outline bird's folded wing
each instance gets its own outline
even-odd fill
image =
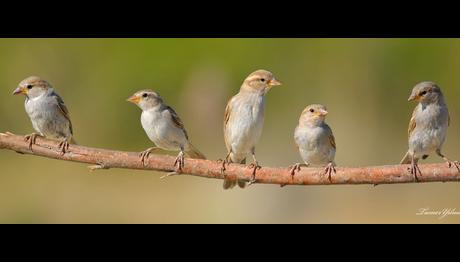
[[[183,131],[185,136],[187,140],[189,139],[183,123],[177,114],[171,107],[167,106],[166,106],[165,110],[166,110],[170,113],[171,117],[172,120],[174,125]]]
[[[415,109],[414,111],[411,118],[408,129],[408,136],[410,137],[412,132],[413,132],[416,127],[415,113]]]
[[[66,106],[65,105],[63,99],[56,93],[54,92],[50,95],[56,99],[58,108],[59,110],[62,114],[69,122],[70,133],[73,135],[73,129],[72,124],[70,118],[69,112]]]
[[[329,140],[333,148],[336,149],[336,145],[334,136],[332,134],[329,136]]]

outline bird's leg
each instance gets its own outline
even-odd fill
[[[29,142],[28,143],[29,150],[33,151],[32,148],[32,147],[36,142],[36,138],[39,137],[44,137],[40,134],[36,133],[31,133],[33,134],[27,135],[25,136],[24,139],[25,142]]]
[[[460,171],[460,165],[458,161],[453,161],[448,158],[441,153],[440,149],[439,149],[435,151],[437,152],[436,153],[447,162],[449,168],[454,167],[456,168],[459,173]]]
[[[256,173],[258,169],[261,169],[261,166],[259,165],[255,155],[255,149],[252,149],[253,164],[252,162],[248,167],[253,169],[252,176],[251,180],[249,181],[248,186],[251,185],[256,182]]]
[[[223,160],[222,160],[221,175],[222,173],[225,177],[225,173],[224,173],[226,169],[226,166],[230,164],[230,156],[232,152],[231,150],[230,150],[227,155],[225,159]]]
[[[331,184],[332,182],[332,173],[336,174],[336,171],[335,166],[332,162],[328,162],[330,163],[325,167],[324,172],[323,174],[326,175],[326,174],[328,175],[328,179]]]
[[[69,144],[70,145],[68,141],[70,139],[66,138],[64,139],[60,142],[58,146],[59,150],[59,153],[60,151],[63,156],[68,150],[69,148]]]
[[[419,167],[418,166],[417,162],[418,162],[412,154],[411,163],[411,165],[409,169],[409,171],[414,177],[417,182],[419,182],[419,176],[421,176],[422,175]],[[417,174],[418,172],[418,176]]]
[[[151,152],[160,148],[157,147],[153,147],[149,148],[147,150],[143,151],[139,154],[139,156],[144,167],[145,165],[146,167],[146,161],[151,153]]]
[[[182,148],[181,150],[176,158],[174,165],[175,166],[177,166],[175,172],[177,173],[181,173],[185,163],[184,152]]]

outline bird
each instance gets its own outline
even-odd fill
[[[336,142],[332,130],[325,121],[326,116],[328,113],[327,109],[324,105],[318,104],[313,104],[306,107],[301,114],[298,125],[295,129],[294,135],[294,139],[300,154],[305,164],[296,163],[296,164],[290,167],[291,176],[294,176],[296,171],[300,171],[300,166],[325,166],[324,173],[328,175],[328,180],[332,183],[331,175],[336,173],[335,164],[334,160],[336,151]]]
[[[171,175],[181,173],[185,163],[184,154],[188,155],[190,158],[199,159],[206,159],[206,157],[196,148],[191,144],[183,123],[175,111],[169,106],[165,104],[161,96],[153,90],[148,89],[139,91],[126,100],[136,105],[142,110],[141,119],[141,124],[149,139],[156,145],[140,153],[141,162],[145,167],[146,161],[153,150],[160,149],[168,151],[179,151],[174,164],[176,168],[174,172],[167,175]]]
[[[223,127],[225,143],[227,150],[227,155],[222,164],[222,172],[224,175],[223,189],[233,188],[236,184],[243,189],[246,185],[246,182],[229,178],[225,176],[226,165],[232,163],[245,164],[247,155],[251,154],[254,162],[248,167],[253,168],[252,179],[248,182],[251,184],[255,182],[256,171],[261,168],[259,165],[255,155],[255,147],[262,133],[264,118],[265,96],[272,87],[281,85],[281,82],[276,79],[272,73],[266,70],[256,70],[247,77],[242,84],[238,93],[229,100],[225,110]]]
[[[21,81],[16,89],[14,90],[13,95],[18,95],[22,94],[26,96],[25,103],[25,109],[32,123],[34,130],[38,133],[34,133],[25,136],[25,141],[28,142],[29,148],[32,152],[32,147],[35,143],[38,136],[59,140],[59,150],[63,155],[69,150],[69,143],[76,143],[73,137],[73,129],[68,110],[63,100],[56,92],[49,82],[46,81],[37,76],[30,76]]]
[[[450,123],[449,111],[440,87],[435,83],[431,81],[426,81],[416,84],[413,88],[408,101],[416,101],[418,103],[413,112],[409,123],[408,132],[408,145],[409,149],[399,164],[410,164],[409,171],[414,177],[416,181],[420,181],[418,177],[422,175],[418,165],[419,158],[425,159],[434,152],[448,163],[449,168],[454,167],[460,172],[460,166],[458,162],[451,160],[442,154],[441,149],[446,139],[448,127]]]

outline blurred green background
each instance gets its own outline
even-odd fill
[[[32,127],[23,107],[24,98],[10,95],[18,83],[27,76],[36,75],[48,80],[64,99],[70,111],[76,139],[82,145],[121,150],[140,151],[152,146],[140,124],[140,110],[124,100],[139,89],[151,88],[159,92],[181,117],[193,143],[211,159],[223,158],[226,153],[222,131],[223,112],[228,99],[237,92],[243,79],[254,70],[263,68],[272,71],[284,85],[268,93],[264,131],[257,148],[257,156],[262,165],[287,166],[300,160],[292,137],[302,108],[311,103],[324,103],[329,109],[328,122],[333,129],[338,147],[336,161],[339,166],[381,165],[398,163],[407,149],[407,126],[414,104],[406,101],[415,83],[425,80],[435,81],[442,87],[448,103],[452,120],[444,153],[454,159],[460,160],[460,105],[458,101],[460,94],[460,39],[0,39],[0,132],[9,131],[20,134],[32,133]],[[18,154],[0,149],[0,222],[7,223],[385,223],[459,223],[460,215],[441,219],[431,216],[415,216],[418,209],[428,207],[434,210],[456,208],[460,211],[460,183],[438,183],[370,186],[366,185],[334,186],[293,186],[281,188],[275,185],[255,185],[245,190],[222,191],[222,181],[188,176],[176,176],[160,181],[160,173],[129,170],[109,170],[90,173],[85,165]],[[426,162],[441,162],[437,156],[431,156]]]

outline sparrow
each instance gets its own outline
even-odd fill
[[[298,125],[295,130],[294,135],[294,139],[300,154],[305,164],[298,163],[291,167],[290,171],[292,176],[294,176],[296,171],[300,171],[300,166],[308,166],[312,165],[317,166],[325,166],[324,174],[327,174],[330,182],[332,173],[336,173],[334,160],[336,151],[336,145],[332,130],[325,121],[325,118],[328,113],[327,109],[324,105],[314,104],[306,107],[301,114]]]
[[[28,143],[30,151],[38,136],[59,140],[61,141],[59,145],[59,150],[63,155],[68,151],[69,143],[76,143],[73,139],[73,130],[68,110],[64,103],[63,99],[57,94],[52,86],[46,81],[36,76],[30,76],[19,83],[18,87],[14,90],[13,95],[17,95],[21,94],[25,95],[25,109],[32,123],[33,127],[37,133],[33,133],[24,137]]]
[[[163,102],[163,100],[159,94],[151,90],[143,90],[137,92],[128,99],[127,101],[135,104],[142,110],[141,119],[142,126],[150,140],[156,145],[140,153],[140,159],[144,166],[150,154],[153,150],[160,149],[171,151],[179,151],[174,164],[176,168],[175,173],[171,173],[171,174],[181,173],[185,163],[184,155],[187,154],[190,158],[199,159],[206,159],[204,155],[193,146],[190,142],[183,123],[175,111]]]
[[[275,78],[271,72],[264,70],[257,70],[249,75],[242,84],[239,93],[232,97],[226,106],[223,126],[225,142],[228,154],[222,164],[222,173],[224,173],[226,164],[233,163],[245,164],[247,155],[251,154],[254,162],[248,167],[253,168],[251,184],[255,181],[256,170],[261,168],[259,165],[255,155],[255,147],[262,133],[264,118],[265,96],[270,89],[274,86],[282,85]],[[225,189],[233,188],[237,184],[243,189],[246,185],[245,181],[231,180],[225,177],[223,187]]]
[[[412,90],[411,94],[407,101],[415,101],[419,103],[415,108],[411,117],[408,130],[408,145],[409,149],[400,163],[403,164],[410,164],[409,172],[414,175],[416,182],[421,173],[417,163],[420,158],[425,159],[434,152],[448,163],[449,168],[454,166],[460,173],[460,164],[456,161],[452,161],[442,154],[441,149],[445,141],[448,127],[450,123],[450,118],[447,105],[440,87],[434,82],[426,81],[417,84]]]

